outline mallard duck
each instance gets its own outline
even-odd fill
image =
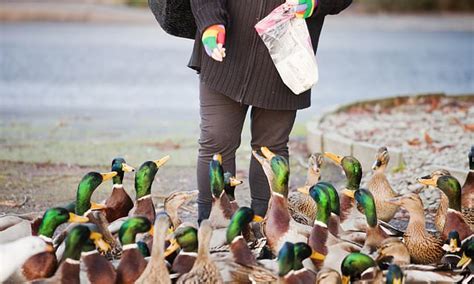
[[[33,236],[28,236],[12,242],[0,245],[0,263],[3,263],[0,266],[0,283],[2,283],[8,279],[27,259],[36,254],[47,252],[53,252],[54,250],[52,246],[39,237]]]
[[[123,247],[123,250],[121,260],[116,270],[117,272],[117,283],[134,283],[140,276],[148,264],[137,247],[136,240],[136,235],[139,233],[146,233],[148,232],[153,235],[153,227],[148,218],[140,216],[136,217],[131,217],[123,223],[119,231],[119,239]]]
[[[225,172],[224,175],[224,181],[225,187],[224,185],[224,190],[231,204],[232,208],[234,212],[239,208],[238,204],[235,198],[235,190],[236,186],[240,185],[244,182],[240,180],[239,180],[229,172]]]
[[[155,219],[155,209],[152,198],[151,193],[151,188],[155,177],[160,167],[162,167],[170,158],[170,156],[166,156],[156,161],[148,161],[142,164],[135,174],[135,184],[136,198],[135,202],[134,207],[131,211],[130,216],[144,216],[148,218],[151,224],[153,224]]]
[[[376,204],[375,200],[371,192],[363,188],[359,188],[354,195],[358,205],[360,205],[363,209],[364,214],[366,217],[367,227],[366,231],[367,235],[362,252],[370,254],[374,252],[377,248],[381,246],[382,242],[390,236],[384,232],[380,226],[378,222],[377,216]]]
[[[219,283],[223,283],[223,280],[217,267],[212,260],[209,253],[209,244],[212,234],[212,228],[211,224],[209,220],[203,220],[200,225],[198,232],[198,237],[199,243],[198,254],[195,262],[192,269],[187,273],[183,274],[178,280],[177,283]]]
[[[464,217],[463,213],[461,213],[461,187],[457,179],[449,175],[440,175],[432,174],[418,179],[419,183],[439,188],[441,190],[440,199],[440,203],[435,218],[435,224],[436,228],[442,235],[443,239],[447,238],[450,231],[455,230],[459,233],[461,240],[469,236],[473,233]]]
[[[319,153],[314,153],[309,157],[308,161],[308,165],[306,181],[304,186],[295,191],[290,192],[288,198],[289,208],[291,216],[298,222],[307,225],[311,226],[316,216],[316,205],[314,201],[310,196],[300,193],[303,191],[308,191],[310,187],[316,184],[320,179],[320,168],[323,161],[323,156]],[[301,216],[306,218],[300,218]]]
[[[90,231],[90,237],[82,247],[81,260],[85,269],[85,277],[81,276],[81,283],[83,278],[92,283],[115,283],[116,279],[116,272],[111,262],[110,262],[100,253],[109,251],[112,248],[103,240],[102,236],[99,232],[97,226],[93,224],[87,224]]]
[[[445,252],[445,254],[441,260],[441,263],[448,265],[451,269],[454,269],[459,261],[460,261],[462,253],[461,250],[461,241],[458,233],[455,229],[448,234],[448,237],[444,244],[442,248]]]
[[[388,268],[386,276],[386,284],[399,284],[404,283],[404,274],[402,270],[399,265],[393,264],[388,267]]]
[[[309,245],[305,243],[295,243],[293,247],[294,255],[293,265],[293,269],[285,276],[285,283],[315,283],[317,278],[317,274],[311,270],[304,267],[303,262],[306,259],[311,257],[314,253]]]
[[[375,260],[381,268],[386,269],[390,264],[394,264],[402,266],[410,264],[410,254],[407,248],[403,242],[399,238],[391,237],[393,238],[388,238],[383,241],[380,246],[377,252],[377,256]]]
[[[386,147],[380,147],[376,155],[376,160],[372,168],[374,172],[367,184],[367,188],[372,194],[375,200],[376,207],[378,219],[388,223],[394,216],[398,209],[398,206],[389,203],[384,200],[394,198],[398,195],[392,188],[385,174],[385,171],[389,162],[390,158],[388,151]]]
[[[170,247],[167,248],[166,253],[169,254],[173,253],[176,249],[181,248],[178,254],[175,258],[172,265],[172,271],[178,274],[183,274],[189,272],[192,268],[196,259],[197,255],[198,247],[198,240],[197,229],[192,226],[179,226],[173,233]]]
[[[262,147],[261,150],[263,156],[259,155],[256,151],[252,151],[253,155],[261,165],[267,178],[271,192],[271,197],[269,203],[268,210],[263,223],[263,231],[267,239],[267,244],[275,256],[279,251],[284,242],[305,242],[311,231],[311,227],[296,223],[291,217],[288,208],[288,202],[287,198],[288,194],[289,170],[288,162],[284,157],[274,154],[267,147]]]
[[[192,191],[176,191],[171,193],[165,198],[164,203],[164,209],[169,216],[173,224],[171,224],[174,228],[178,228],[182,222],[179,216],[178,211],[182,206],[190,202],[193,198],[197,196],[198,192],[196,189]]]
[[[444,242],[438,237],[427,232],[425,228],[425,215],[422,201],[418,194],[411,193],[388,201],[408,210],[410,217],[408,225],[403,237],[404,242],[410,254],[411,261],[416,264],[427,264],[438,263],[444,254],[442,247]]]
[[[471,227],[471,230],[474,230],[474,145],[473,145],[469,154],[469,166],[470,170],[463,185],[462,190],[462,211],[465,219],[467,220]]]
[[[360,279],[363,273],[367,271],[367,270],[376,266],[375,261],[369,256],[362,253],[351,253],[346,256],[342,262],[341,266],[342,282],[343,284],[347,284],[353,281]]]
[[[346,186],[340,191],[340,217],[341,227],[346,231],[352,230],[355,231],[364,231],[366,227],[365,217],[357,208],[354,196],[355,191],[359,189],[362,176],[362,167],[359,161],[355,157],[349,156],[341,156],[325,151],[324,156],[341,166],[346,176],[347,182]]]
[[[222,158],[221,154],[215,154],[210,162],[209,167],[210,189],[213,197],[211,210],[209,220],[213,229],[225,228],[227,227],[234,212],[233,208],[227,195],[224,190],[225,185],[224,178],[224,172],[222,166]]]
[[[52,246],[53,244],[52,237],[57,228],[62,224],[67,222],[72,223],[84,223],[89,221],[88,217],[83,217],[69,212],[65,209],[60,207],[57,207],[46,210],[42,218],[42,222],[40,225],[38,235],[47,244]],[[57,269],[58,262],[54,251],[52,252],[43,252],[32,256],[23,264],[21,273],[24,278],[29,281],[37,279],[51,277]]]
[[[99,185],[108,180],[111,179],[117,175],[117,172],[102,173],[94,172],[89,172],[82,178],[78,186],[76,193],[75,210],[75,214],[82,216],[87,216],[92,210],[105,209],[105,205],[96,203],[91,201],[92,195]]]
[[[136,170],[127,164],[124,158],[115,158],[112,162],[112,166],[111,171],[117,172],[117,175],[113,177],[113,189],[112,193],[105,202],[105,212],[107,220],[110,223],[120,218],[128,216],[129,212],[133,207],[133,201],[125,190],[123,186],[123,180],[125,172],[133,172]]]
[[[457,263],[457,267],[461,267],[463,270],[467,267],[470,271],[472,274],[474,271],[474,260],[473,262],[474,256],[474,236],[472,236],[464,241],[461,247],[462,255],[461,260]]]
[[[90,239],[99,246],[106,243],[100,240],[102,235],[91,231],[87,226],[82,225],[78,225],[70,230],[65,240],[65,250],[58,268],[53,277],[45,280],[46,283],[80,283],[80,259],[83,247]],[[102,248],[103,250],[107,250],[111,247],[107,246]]]
[[[154,235],[152,253],[151,258],[147,266],[139,278],[134,283],[171,283],[170,276],[167,266],[165,262],[165,248],[164,250],[166,236],[168,229],[170,225],[169,216],[163,214],[159,214],[154,225]]]

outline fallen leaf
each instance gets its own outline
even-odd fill
[[[416,138],[409,140],[406,142],[411,146],[417,146],[421,144],[421,143],[420,139]]]
[[[464,130],[470,132],[474,132],[474,124],[464,124]]]
[[[425,131],[424,138],[427,144],[431,145],[433,142],[433,140],[430,135],[426,132]]]

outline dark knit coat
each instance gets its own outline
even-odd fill
[[[200,72],[200,80],[211,89],[223,94],[240,103],[266,109],[277,110],[295,110],[309,107],[311,99],[311,89],[297,96],[283,83],[274,65],[266,47],[254,28],[255,24],[265,17],[275,8],[285,2],[284,0],[190,0],[197,27],[197,32],[192,55],[188,66]],[[311,17],[306,20],[311,37],[313,47],[316,52],[321,31],[325,16],[329,14],[336,14],[348,7],[353,0],[319,0],[318,5]],[[224,24],[226,29],[226,56],[222,62],[215,61],[206,54],[201,41],[201,35],[206,28],[215,24]]]

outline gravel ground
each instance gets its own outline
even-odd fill
[[[474,96],[469,96],[461,100],[456,98],[444,97],[413,98],[388,107],[378,104],[353,106],[346,110],[326,117],[320,126],[325,133],[335,131],[339,134],[352,140],[366,142],[376,145],[399,149],[403,152],[405,168],[387,173],[388,178],[395,190],[401,194],[420,190],[424,187],[416,183],[416,178],[430,173],[434,169],[443,168],[468,169],[468,163],[467,154],[474,140]],[[431,219],[438,205],[439,191],[425,190],[420,193]],[[366,173],[363,183],[370,177],[370,173]],[[400,217],[404,218],[404,211]],[[462,185],[464,181],[460,181]]]

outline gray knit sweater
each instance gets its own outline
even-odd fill
[[[254,29],[255,24],[265,17],[275,8],[285,2],[284,0],[190,0],[192,9],[198,29],[192,55],[188,66],[200,72],[200,81],[212,89],[223,94],[240,103],[273,110],[293,110],[306,108],[310,106],[310,90],[297,96],[283,83],[274,65],[266,47]],[[312,17],[306,20],[311,35],[313,47],[316,53],[325,15],[338,13],[350,5],[353,0],[319,0],[318,5]],[[226,56],[223,62],[216,62],[207,55],[202,47],[201,35],[204,30],[214,24],[224,24],[226,28]]]

